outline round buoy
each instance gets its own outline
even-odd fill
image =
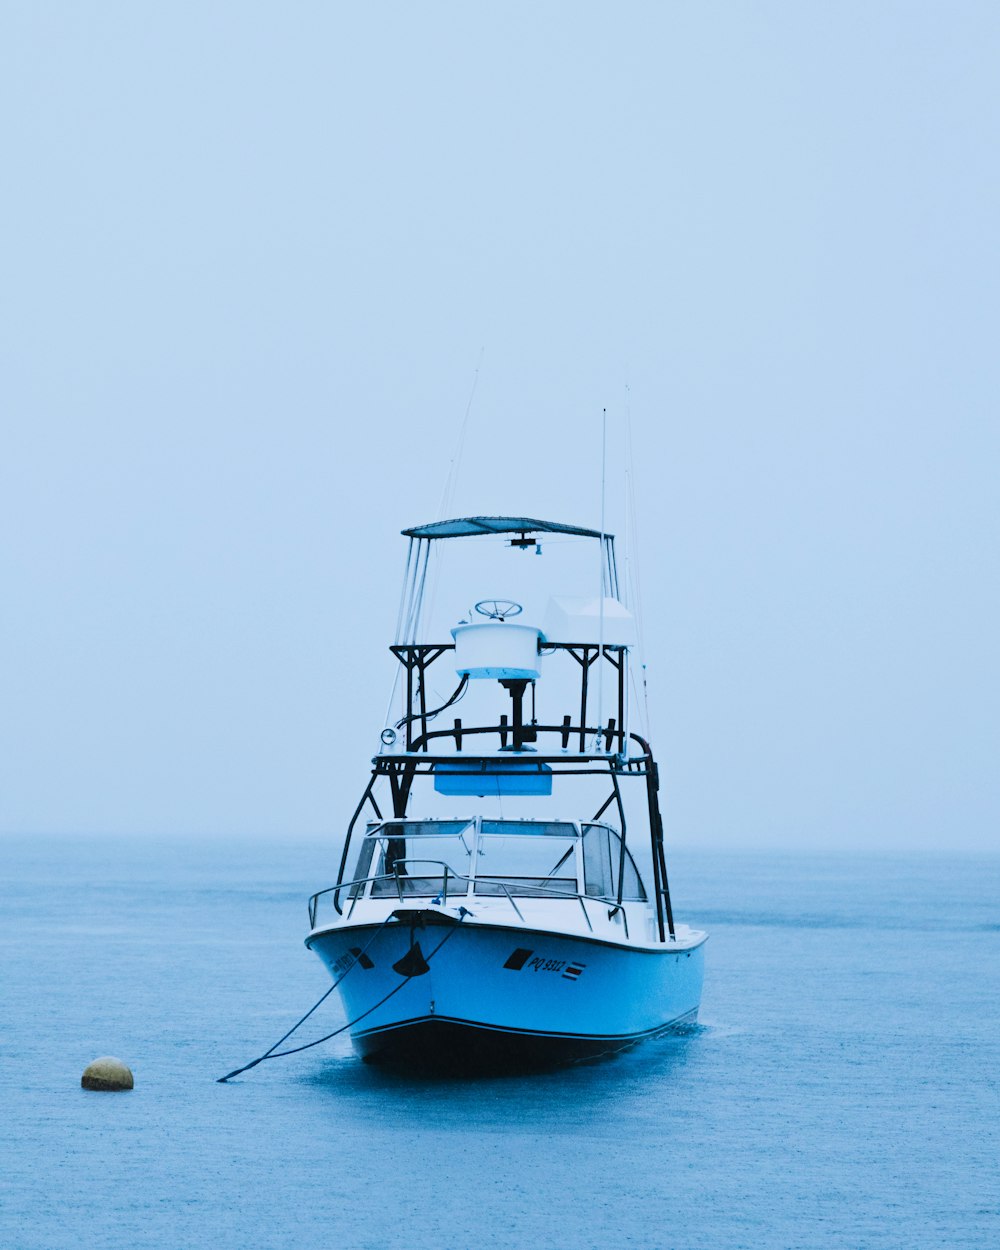
[[[101,1091],[123,1091],[133,1089],[134,1083],[132,1071],[120,1060],[110,1056],[105,1056],[96,1059],[86,1067],[81,1079],[81,1086],[86,1089]]]

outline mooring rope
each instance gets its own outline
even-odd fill
[[[412,979],[416,972],[404,974],[402,981],[371,1007],[349,1022],[321,1038],[306,1044],[283,1051],[276,1050],[285,1041],[299,1028],[342,982],[354,967],[360,963],[362,958],[392,918],[391,914],[378,928],[352,963],[300,1020],[264,1054],[251,1062],[217,1079],[217,1083],[226,1083],[232,1078],[255,1067],[266,1060],[295,1054],[321,1044],[346,1031],[372,1013],[390,999]],[[455,933],[458,927],[469,913],[465,908],[460,908],[460,916],[455,925],[424,959],[425,964],[429,965],[432,959]]]

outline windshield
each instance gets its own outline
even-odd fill
[[[579,837],[576,826],[569,822],[540,822],[483,820],[478,841],[475,892],[483,895],[508,893],[532,897],[544,897],[563,894],[575,895],[579,891],[577,856]]]
[[[371,824],[362,843],[349,896],[357,898],[371,886],[371,897],[465,895],[471,890],[481,896],[557,897],[581,894],[604,899],[616,899],[622,855],[620,835],[605,825],[585,824],[581,827],[570,821],[483,820],[471,820],[393,820]],[[623,899],[644,900],[646,895],[630,853],[624,852]]]
[[[449,876],[448,893],[466,893],[467,885],[454,879],[470,875],[474,822],[460,821],[390,821],[370,829],[363,842],[355,873],[356,879],[373,875],[372,896],[411,895],[436,896],[444,890],[446,868]],[[352,888],[352,894],[364,888],[359,885]]]
[[[586,894],[605,899],[616,899],[618,895],[618,881],[622,858],[622,844],[620,834],[604,825],[583,825],[584,834],[582,840]],[[646,894],[631,854],[625,849],[622,898],[628,901],[645,900]]]
[[[564,821],[504,820],[492,820],[484,819],[481,823],[481,833],[485,835],[546,836],[577,837],[577,829],[573,823]]]

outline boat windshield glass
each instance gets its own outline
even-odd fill
[[[583,852],[586,893],[591,896],[606,899],[618,899],[618,878],[622,860],[621,836],[605,825],[589,824],[583,826]],[[646,900],[646,893],[631,855],[626,849],[624,857],[624,865],[622,899],[626,901]]]
[[[576,825],[565,821],[545,821],[491,820],[483,819],[481,826],[481,832],[486,835],[548,836],[577,837]]]
[[[362,843],[349,896],[356,898],[366,891],[370,880],[372,897],[459,895],[467,893],[470,878],[475,877],[473,891],[480,896],[558,897],[580,893],[603,899],[616,899],[622,858],[621,835],[604,824],[587,823],[580,826],[568,821],[483,820],[477,826],[474,820],[392,820],[371,824]],[[627,901],[646,900],[645,891],[631,854],[625,850],[622,898]]]
[[[374,876],[372,895],[377,897],[401,895],[435,896],[445,890],[445,868],[449,870],[448,892],[466,892],[466,883],[454,881],[455,876],[467,877],[470,873],[474,826],[467,821],[390,821],[371,829],[363,842],[355,877]]]
[[[483,820],[478,844],[475,891],[479,895],[502,895],[506,893],[527,897],[551,897],[577,894],[577,849],[579,838],[576,826],[569,822],[532,822]]]

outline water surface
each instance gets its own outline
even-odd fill
[[[1000,859],[674,855],[671,879],[679,918],[709,929],[702,1024],[604,1063],[537,1076],[449,1081],[405,1078],[356,1062],[347,1039],[260,1067],[224,1087],[213,1079],[265,1050],[327,987],[324,969],[303,947],[307,894],[334,879],[333,849],[313,844],[5,838],[0,902],[0,1244],[19,1250],[130,1250],[438,1247],[632,1247],[722,1250],[804,1247],[973,1248],[1000,1245]],[[134,1068],[137,1089],[122,1096],[80,1090],[82,1068],[104,1052],[119,1055]],[[333,997],[302,1032],[326,1033],[343,1019]]]

